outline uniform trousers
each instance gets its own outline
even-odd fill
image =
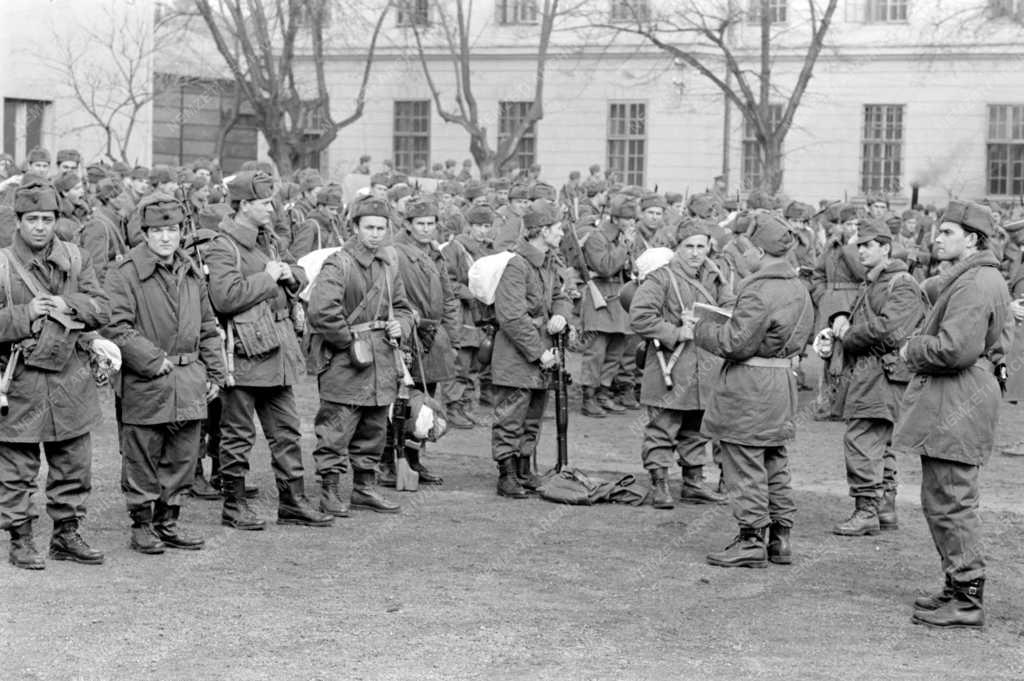
[[[477,357],[477,347],[459,347],[455,362],[456,370],[456,377],[444,383],[445,404],[458,404],[468,409],[472,406],[472,397],[475,390],[480,367]]]
[[[582,386],[596,388],[601,387],[610,388],[619,370],[625,345],[626,335],[619,333],[594,332],[591,340],[583,350],[580,372],[580,382]]]
[[[354,471],[373,471],[380,461],[385,445],[388,426],[388,406],[356,406],[322,400],[315,421],[316,446],[314,457],[318,474],[347,473],[350,461]]]
[[[922,456],[921,504],[923,512],[942,563],[943,570],[955,582],[961,583],[985,577],[984,547],[979,512],[979,466]]]
[[[548,391],[544,389],[521,388],[496,385],[492,387],[494,402],[494,410],[492,430],[492,457],[497,461],[520,457],[531,458],[535,455],[542,421],[548,398]]]
[[[642,461],[645,469],[668,468],[676,461],[684,469],[702,467],[706,461],[706,444],[709,440],[700,433],[704,410],[680,410],[647,406],[648,421],[644,429],[642,448]]]
[[[785,527],[792,527],[796,509],[792,494],[786,447],[782,445],[764,447],[740,444],[722,440],[720,444],[722,469],[733,515],[741,528],[763,528],[774,522]]]
[[[612,383],[614,390],[619,391],[632,390],[642,377],[643,367],[638,367],[636,360],[637,349],[643,341],[637,334],[627,334],[624,338],[622,354],[618,369]]]
[[[84,518],[86,512],[85,505],[91,491],[91,468],[92,458],[91,435],[87,433],[80,436],[62,441],[30,443],[0,442],[0,529],[7,529],[38,517],[31,499],[36,489],[36,479],[40,470],[42,457],[46,457],[48,468],[46,485],[47,513],[55,523],[67,520]]]
[[[254,445],[256,436],[254,414],[258,415],[265,436],[268,442],[274,474],[277,480],[290,481],[301,478],[303,474],[300,439],[300,422],[291,386],[260,387],[236,387],[224,389],[221,395],[221,421],[220,464],[222,476],[241,478],[250,470],[249,455]]]
[[[144,425],[124,424],[122,430],[122,476],[121,485],[129,510],[147,506],[157,500],[167,506],[180,506],[183,497],[190,488],[193,481],[199,446],[201,423],[200,419],[175,423]]]
[[[847,429],[844,435],[844,445],[847,476],[850,496],[880,499],[885,491],[896,491],[896,466],[895,457],[890,448],[893,430],[893,423],[885,419],[871,418],[852,418],[847,421]]]

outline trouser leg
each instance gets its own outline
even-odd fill
[[[167,506],[178,507],[182,505],[182,500],[193,482],[200,438],[201,420],[190,420],[161,426],[164,432],[163,455],[158,464],[158,476],[160,487],[160,501]]]
[[[850,497],[864,497],[877,500],[881,498],[883,486],[883,464],[888,450],[887,444],[891,439],[893,424],[885,419],[855,418],[848,421],[844,439],[845,462]]]
[[[788,453],[785,446],[764,448],[764,458],[769,496],[769,513],[772,524],[784,527],[793,527],[796,510],[796,505],[792,494],[791,479],[788,463]]]
[[[625,334],[619,334],[601,334],[606,337],[604,353],[604,358],[600,368],[600,386],[607,388],[612,387],[619,372],[620,367],[623,361],[623,355],[626,343],[626,338]],[[635,357],[632,362],[635,366]]]
[[[9,529],[26,521],[34,521],[37,514],[31,499],[36,487],[36,481],[41,465],[40,445],[36,443],[22,443],[0,442],[0,529]]]
[[[254,389],[239,387],[227,388],[221,393],[220,462],[221,475],[232,478],[244,478],[250,469],[249,456],[254,444],[255,436],[254,418],[256,398]]]
[[[47,506],[48,513],[55,523],[67,520],[75,520],[83,518],[86,512],[85,505],[91,491],[91,470],[92,458],[91,435],[87,433],[78,437],[61,441],[44,443],[43,447],[48,463],[48,473],[46,486]]]
[[[636,351],[638,346],[642,341],[639,336],[632,334],[626,334],[623,338],[623,347],[621,353],[621,359],[615,376],[613,380],[613,386],[616,391],[632,390],[642,376],[643,367],[637,367],[636,360]]]
[[[677,438],[676,450],[679,464],[684,470],[702,467],[707,461],[707,444],[710,440],[701,434],[700,431],[704,410],[683,410],[679,412],[680,422]]]
[[[160,498],[161,488],[158,473],[158,463],[163,454],[164,446],[164,432],[160,426],[125,424],[121,432],[122,465],[121,476],[121,487],[129,511],[147,506]]]
[[[678,410],[646,406],[647,422],[644,428],[643,435],[641,456],[644,468],[648,470],[669,468],[672,464],[682,421],[682,413]]]
[[[583,350],[581,359],[580,372],[580,382],[581,386],[596,388],[601,385],[602,373],[610,334],[598,333],[593,333],[590,341]]]
[[[348,447],[353,470],[357,472],[362,471],[374,471],[379,463],[384,449],[388,424],[387,414],[388,406],[357,406],[358,416]]]
[[[763,448],[722,441],[721,446],[723,468],[731,509],[740,528],[763,528],[770,524],[768,479],[765,464],[765,453]]]
[[[494,412],[492,428],[492,455],[495,461],[500,461],[518,456],[522,438],[526,428],[526,419],[531,399],[531,389],[495,385],[491,387],[494,400]]]
[[[359,407],[321,400],[315,420],[316,447],[313,456],[318,474],[322,477],[331,474],[345,474],[349,467],[349,445],[359,418]]]
[[[465,407],[470,407],[475,384],[474,379],[476,372],[474,359],[476,352],[476,347],[460,347],[456,357],[456,377],[445,384],[445,404],[459,404]]]
[[[531,458],[535,455],[548,395],[548,390],[530,390],[524,422],[523,432],[520,441],[518,456]]]
[[[292,388],[287,386],[283,387],[261,389],[261,398],[256,403],[256,411],[269,444],[273,471],[277,480],[288,481],[302,478],[304,472],[302,460],[300,422]]]
[[[921,504],[923,512],[942,562],[943,570],[955,582],[961,583],[985,577],[985,566],[980,517],[978,513],[979,501],[979,467],[967,464],[922,456]]]

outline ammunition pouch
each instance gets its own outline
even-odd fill
[[[267,354],[280,347],[281,341],[277,327],[278,319],[284,320],[288,319],[288,311],[275,312],[267,301],[263,301],[233,317],[235,331],[235,350],[240,356],[252,358]]]
[[[60,372],[66,367],[76,349],[77,342],[84,325],[79,322],[68,320],[59,321],[49,316],[42,320],[39,334],[25,358],[25,365],[41,371],[54,372]]]

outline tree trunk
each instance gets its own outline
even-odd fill
[[[265,131],[264,131],[268,144],[268,154],[272,161],[276,164],[279,176],[283,178],[290,176],[293,170],[293,151],[290,146],[280,136],[267,136]]]
[[[783,177],[781,142],[774,134],[765,141],[763,148],[763,160],[761,189],[775,195],[781,189]]]

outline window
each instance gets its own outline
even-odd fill
[[[862,157],[861,188],[864,193],[873,192],[898,192],[901,188],[904,124],[904,105],[865,105],[864,110],[864,122],[862,142]]]
[[[396,24],[399,26],[425,26],[430,24],[429,0],[399,0],[397,3],[397,17]]]
[[[19,163],[26,158],[28,151],[38,146],[44,146],[44,131],[51,106],[50,101],[14,99],[4,98],[3,151],[11,155]]]
[[[532,24],[537,23],[538,17],[537,0],[498,0],[498,22],[503,25]]]
[[[989,120],[987,142],[987,186],[989,194],[1000,195],[1024,195],[1024,105],[989,105]]]
[[[304,3],[298,7],[298,13],[296,17],[296,27],[305,30],[309,30],[313,28],[314,22],[315,10],[311,4]],[[332,19],[332,4],[325,1],[319,9],[321,16],[320,27],[326,29],[330,27]]]
[[[650,16],[650,10],[647,0],[611,0],[610,19],[613,22],[636,22],[647,21]]]
[[[742,146],[742,162],[741,175],[742,185],[745,190],[760,188],[763,178],[763,172],[761,150],[757,140],[753,123],[745,118]],[[769,118],[771,129],[776,128],[783,114],[783,106],[779,104],[769,104]]]
[[[608,131],[608,155],[607,166],[609,170],[617,172],[625,184],[644,186],[646,152],[646,105],[642,103],[610,103],[609,108]]]
[[[995,19],[1006,18],[1017,21],[1024,20],[1024,2],[1021,0],[988,0],[987,7],[987,11],[989,19]]]
[[[907,16],[908,0],[867,0],[866,7],[866,15],[865,20],[870,23],[899,22],[907,21]]]
[[[787,20],[787,0],[768,0],[768,14],[770,23],[785,23]],[[747,19],[750,24],[760,24],[761,18],[761,0],[749,0],[749,6],[747,14]]]
[[[410,101],[394,101],[394,125],[393,152],[396,169],[407,174],[419,165],[429,166],[430,138],[430,100],[414,100]]]
[[[508,137],[527,119],[532,102],[528,101],[508,101],[499,103],[499,127],[498,140],[499,144]],[[504,169],[516,170],[527,169],[536,162],[537,146],[536,122],[522,137],[519,145],[514,154],[506,164]]]

